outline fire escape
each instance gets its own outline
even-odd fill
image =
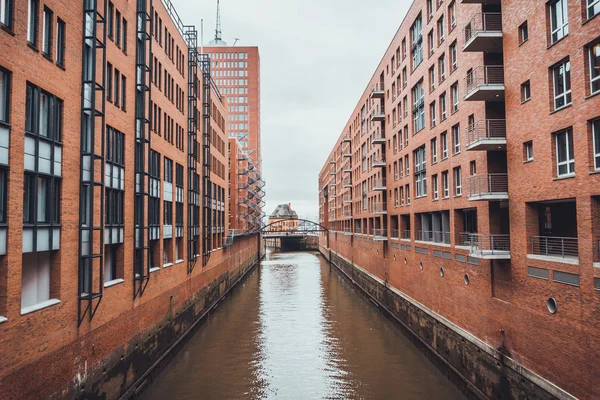
[[[210,166],[211,154],[210,147],[211,143],[210,139],[211,121],[211,86],[210,63],[210,58],[208,54],[199,54],[199,62],[202,73],[202,192],[203,200],[202,204],[203,214],[203,231],[202,262],[204,267],[208,264],[213,246],[213,242],[212,238],[213,232],[213,227],[212,212],[213,204],[212,183],[210,177]]]
[[[103,294],[104,280],[103,276],[104,224],[104,177],[105,126],[106,38],[106,23],[105,19],[107,4],[103,3],[103,11],[99,12],[98,2],[94,0],[84,1],[83,32],[83,52],[82,91],[80,160],[81,164],[80,181],[80,194],[78,284],[78,326],[82,323],[87,313],[91,322],[100,303]],[[99,199],[99,205],[94,201]]]
[[[261,177],[257,167],[250,158],[248,154],[242,153],[238,159],[238,197],[239,201],[238,210],[238,214],[244,222],[245,230],[245,234],[250,234],[258,232],[261,228],[263,219],[265,215],[262,210],[265,204],[264,200],[265,192],[264,188],[265,184]]]
[[[376,171],[379,170],[374,176],[373,190],[381,193],[378,202],[375,197],[371,209],[371,213],[381,217],[374,218],[373,236],[375,240],[387,242],[387,206],[386,183],[386,151],[384,93],[385,88],[382,74],[379,83],[375,84],[370,96],[372,100],[371,119],[374,130],[371,143],[375,149],[376,144],[381,146],[377,156],[373,158],[372,166]],[[384,246],[384,255],[386,250]]]
[[[135,163],[135,188],[134,211],[134,298],[141,296],[146,288],[149,278],[150,261],[149,252],[149,229],[147,207],[149,192],[149,165],[151,146],[150,124],[151,120],[150,106],[151,102],[151,89],[150,85],[151,69],[150,62],[152,51],[152,42],[151,38],[152,26],[152,19],[150,13],[152,9],[152,0],[137,0],[136,37],[136,72],[135,147],[134,151]]]

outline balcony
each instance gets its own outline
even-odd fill
[[[569,263],[578,264],[578,239],[574,237],[533,236],[530,239],[530,253],[528,254],[528,258],[547,260]]]
[[[393,239],[397,239],[399,238],[399,234],[400,234],[399,230],[395,229],[394,229],[390,231],[390,237]]]
[[[445,244],[450,245],[450,232],[417,230],[415,240],[425,242],[429,242],[441,244]]]
[[[468,178],[468,200],[489,200],[493,201],[500,200],[508,200],[508,178],[507,173],[497,173],[493,174],[474,175]]]
[[[342,157],[345,158],[351,158],[352,156],[351,151],[351,147],[349,143],[346,145],[342,145]]]
[[[386,179],[385,177],[382,177],[374,179],[373,186],[373,190],[376,191],[384,191],[384,193],[387,189],[386,184]]]
[[[350,164],[351,163],[346,163],[342,168],[342,173],[351,173],[352,171]]]
[[[371,210],[373,214],[376,214],[383,215],[387,214],[387,203],[383,202],[379,203],[374,203]]]
[[[351,205],[348,205],[343,207],[342,215],[344,219],[351,219],[352,217],[352,210]]]
[[[387,241],[387,230],[385,229],[374,229],[373,232],[374,240],[379,241]]]
[[[464,28],[465,43],[463,47],[463,51],[468,52],[502,52],[502,17],[501,13],[482,13],[474,16]]]
[[[478,121],[473,125],[468,127],[467,138],[467,150],[479,151],[506,150],[506,120],[500,119],[496,119],[494,120],[486,120]]]
[[[350,135],[344,135],[342,139],[342,142],[345,143],[351,143],[351,139]]]
[[[504,101],[504,95],[505,91],[504,82],[504,69],[502,65],[493,65],[488,66],[481,66],[474,69],[467,74],[466,81],[466,93],[464,99],[466,101]]]
[[[352,188],[352,182],[351,178],[344,178],[342,182],[342,187],[345,188]]]
[[[335,165],[336,162],[334,158],[332,158],[331,160],[330,158],[329,164]]]
[[[371,121],[376,121],[380,122],[385,120],[385,115],[382,107],[378,105],[375,105],[371,110]]]
[[[403,230],[399,232],[401,236],[400,236],[402,240],[411,240],[411,231],[409,230]]]
[[[373,98],[383,98],[385,93],[384,85],[383,82],[379,82],[381,83],[374,84],[371,90],[370,96]]]
[[[470,256],[485,259],[510,259],[510,236],[507,234],[488,234],[466,233],[459,233],[457,246],[461,246],[468,247],[470,251]]]
[[[386,166],[386,162],[385,157],[375,157],[373,158],[372,167],[375,168],[385,168]]]
[[[343,203],[348,204],[348,203],[352,203],[352,195],[351,191],[347,191],[343,196]]]
[[[373,136],[371,141],[372,145],[380,144],[384,144],[385,146],[385,136],[382,131],[377,131]]]

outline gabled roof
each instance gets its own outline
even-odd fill
[[[291,209],[291,204],[279,204],[274,211],[270,216],[270,218],[293,218],[297,219],[298,217],[297,213]]]

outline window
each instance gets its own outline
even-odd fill
[[[531,93],[530,82],[529,80],[521,84],[521,102],[523,103],[531,99]]]
[[[571,104],[571,93],[570,70],[570,61],[566,60],[553,67],[552,71],[554,94],[554,109],[557,110],[570,104]]]
[[[425,126],[424,103],[424,97],[423,80],[419,81],[412,90],[413,102],[413,109],[414,131],[415,134],[422,130]]]
[[[459,92],[458,83],[456,83],[451,86],[452,102],[452,112],[454,113],[458,111],[459,107]]]
[[[64,57],[65,53],[65,39],[66,29],[65,22],[60,19],[57,19],[56,34],[56,63],[59,65],[64,67],[65,63]]]
[[[172,192],[173,174],[173,161],[165,157],[164,160],[164,171],[165,191],[166,193],[169,187]],[[164,208],[164,218],[163,225],[173,225],[173,218],[172,195],[167,197],[165,193]]]
[[[366,172],[367,170],[367,155],[366,144],[365,142],[362,146],[361,152],[362,158],[362,172]]]
[[[402,50],[402,59],[403,61],[406,57],[406,39],[403,39],[402,42],[402,46],[401,44]]]
[[[437,139],[438,138],[433,138],[432,140],[431,138],[431,148],[432,160],[432,164],[433,164],[437,163],[438,159]]]
[[[456,41],[451,44],[450,49],[450,53],[451,71],[453,71],[457,69],[458,65],[458,56],[457,47],[457,43]]]
[[[567,176],[575,173],[574,162],[573,135],[571,128],[563,131],[555,133],[557,165],[557,176]]]
[[[108,14],[106,23],[107,25],[107,33],[108,37],[112,39],[113,37],[113,26],[114,10],[114,6],[112,2],[109,2],[108,7]]]
[[[600,0],[587,0],[587,18],[589,19],[596,15],[600,13]]]
[[[42,51],[46,56],[50,56],[52,43],[52,19],[53,15],[52,11],[48,8],[44,6],[43,17],[42,44]]]
[[[588,54],[590,65],[589,69],[590,73],[590,93],[593,94],[600,92],[600,42],[598,42],[588,48]],[[600,0],[598,0],[598,6],[600,9]]]
[[[114,71],[115,75],[114,76],[114,86],[115,84],[114,93],[114,105],[118,107],[119,106],[120,96],[120,74],[119,70],[115,68]]]
[[[430,110],[431,126],[432,128],[436,126],[437,121],[436,120],[436,105],[435,101],[430,104]]]
[[[454,175],[454,196],[458,196],[462,195],[462,176],[461,167],[457,167],[453,169]]]
[[[427,10],[428,20],[431,20],[429,19],[433,18],[434,9],[433,6],[433,0],[427,0]]]
[[[533,159],[533,148],[532,141],[528,141],[523,144],[524,161],[532,161]]]
[[[428,43],[429,55],[431,56],[434,52],[435,51],[434,36],[433,30],[428,33]]]
[[[122,227],[124,223],[124,192],[125,142],[125,138],[124,134],[109,126],[106,127],[106,163],[105,208],[105,223],[108,228],[115,226]],[[122,243],[122,238],[118,241]]]
[[[437,200],[439,199],[438,182],[438,175],[436,174],[434,175],[432,175],[432,194],[433,200]]]
[[[12,29],[12,16],[13,0],[0,0],[0,24],[3,25],[9,29]]]
[[[443,16],[438,20],[437,24],[438,36],[438,45],[440,45],[444,42],[445,38],[444,33],[444,20]]]
[[[367,198],[367,185],[366,181],[363,181],[362,186],[362,196],[363,210],[367,210],[368,205]]]
[[[594,170],[600,170],[600,118],[591,121],[592,129],[593,140],[594,150]]]
[[[444,198],[448,198],[449,196],[449,184],[448,171],[444,171],[443,173],[442,171],[442,178],[443,192],[443,196]]]
[[[35,47],[37,46],[38,15],[39,5],[39,0],[28,0],[28,15],[27,36],[28,42]]]
[[[446,120],[447,116],[446,98],[446,94],[445,92],[441,94],[439,100],[440,104],[440,120],[442,121]]]
[[[126,77],[123,75],[121,75],[121,107],[124,112],[126,109]]]
[[[433,65],[429,70],[429,76],[430,92],[434,91],[435,87],[435,70]]]
[[[0,67],[0,122],[9,123],[9,105],[10,85],[11,73],[8,71]]]
[[[412,66],[413,70],[417,68],[423,60],[422,49],[422,20],[420,14],[412,25],[411,29],[412,51]]]
[[[550,11],[550,24],[551,44],[555,43],[561,39],[569,33],[568,28],[568,23],[567,0],[555,0],[549,3]]]
[[[457,124],[452,127],[453,147],[453,154],[457,154],[460,153],[461,148],[460,137],[460,126]]]
[[[54,294],[51,288],[51,282],[53,281],[52,264],[52,253],[45,251],[46,252],[22,254],[22,277],[21,300],[21,313],[23,314],[35,310],[34,306],[43,305],[47,306],[58,303],[58,299],[51,303],[50,302]]]
[[[448,158],[448,150],[447,135],[445,131],[444,133],[442,133],[440,137],[441,139],[442,155],[442,159],[444,159]]]
[[[57,142],[61,142],[62,118],[62,101],[55,96],[27,82],[26,105],[26,133],[34,134],[47,139]]]
[[[421,147],[414,151],[415,173],[415,188],[416,192],[415,197],[422,197],[427,194],[426,177],[426,151],[425,146],[421,146]]]
[[[470,176],[473,176],[477,174],[477,172],[476,161],[474,160],[472,161],[470,161]]]
[[[452,1],[452,2],[448,7],[450,30],[453,30],[456,26],[456,6],[455,1]]]
[[[108,63],[107,64],[107,70],[106,79],[107,79],[106,86],[106,96],[108,101],[112,101],[112,92],[113,88],[112,87],[113,73],[113,69],[112,64]]]
[[[438,68],[440,76],[440,83],[444,81],[445,79],[445,54],[443,54],[438,60]]]
[[[126,52],[127,50],[127,20],[123,18],[122,23],[122,48],[123,52]]]
[[[115,41],[116,45],[120,47],[121,39],[121,13],[117,10],[115,14]]]
[[[518,29],[519,37],[519,44],[522,44],[528,40],[528,25],[526,20],[524,23],[520,25]]]

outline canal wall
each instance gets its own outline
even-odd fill
[[[143,390],[175,354],[180,345],[199,323],[203,321],[260,260],[263,246],[258,235],[236,238],[231,247],[217,250],[212,253],[209,264],[204,267],[199,262],[186,281],[163,291],[158,295],[150,298],[143,296],[132,303],[130,309],[107,321],[103,321],[94,329],[86,333],[76,332],[78,338],[71,340],[67,337],[57,337],[53,331],[44,332],[50,342],[63,344],[59,349],[47,352],[25,365],[12,371],[4,370],[5,374],[0,377],[0,398],[5,399],[125,399],[134,397]],[[71,318],[62,322],[66,328],[76,326],[76,321]],[[182,274],[186,273],[187,263],[181,263],[169,268],[182,268]],[[131,301],[130,293],[122,301]],[[29,353],[27,357],[35,357],[35,353]],[[149,285],[156,284],[150,277]]]
[[[537,400],[558,399],[571,400],[576,398],[510,358],[502,347],[496,348],[483,341],[392,286],[385,280],[366,270],[327,247],[319,246],[320,253],[347,278],[356,286],[378,307],[406,330],[411,338],[448,376],[469,397],[479,399],[520,399]]]

